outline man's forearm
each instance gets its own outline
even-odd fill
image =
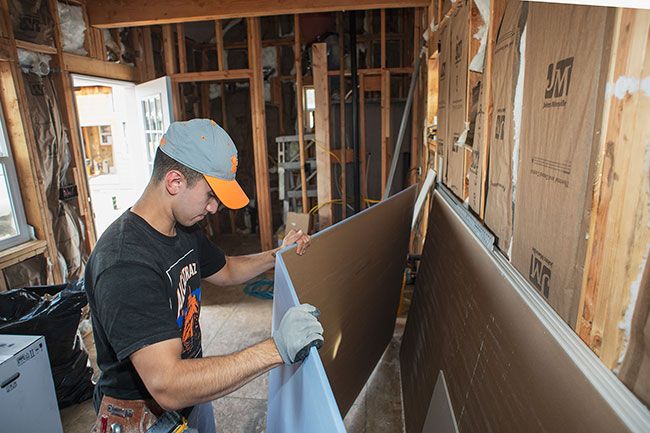
[[[282,364],[282,360],[278,353],[273,340],[269,339],[231,355],[208,357],[204,358],[179,360],[169,373],[170,380],[164,394],[167,398],[157,402],[167,409],[179,409],[200,403],[210,401],[228,394],[234,391],[258,376],[278,365]]]
[[[276,247],[276,249],[265,251],[260,253],[242,256],[236,256],[228,257],[229,272],[231,279],[230,284],[241,284],[253,278],[262,273],[272,269],[275,263],[275,253],[281,249]]]

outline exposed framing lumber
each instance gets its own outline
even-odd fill
[[[272,249],[272,227],[271,206],[269,188],[268,156],[266,136],[265,107],[261,57],[262,53],[260,22],[259,18],[247,18],[247,32],[249,47],[248,53],[249,66],[252,71],[252,78],[250,82],[251,106],[255,168],[255,173],[257,198],[256,202],[257,206],[260,232],[260,239],[262,250]]]
[[[362,197],[361,204],[361,208],[363,209],[367,207],[366,200],[368,199],[367,184],[367,172],[366,157],[367,153],[366,149],[365,103],[365,82],[367,77],[363,75],[359,75],[359,134],[360,178],[360,188]]]
[[[635,299],[633,286],[641,280],[650,246],[649,207],[650,174],[646,162],[650,154],[650,125],[647,121],[650,116],[650,96],[638,88],[619,95],[611,91],[605,102],[601,139],[599,145],[599,179],[594,190],[584,276],[578,314],[577,331],[580,336],[610,369],[616,367],[621,360],[621,352],[630,336],[630,317],[624,318],[634,310]],[[647,79],[650,74],[650,10],[617,9],[616,13],[612,56],[607,79],[608,85],[631,79]]]
[[[300,22],[300,16],[296,14],[294,17],[294,60],[296,102],[299,148],[301,186],[301,196],[303,212],[308,212],[310,207],[309,200],[307,196],[307,185],[305,167],[306,156],[305,152],[304,133],[304,119],[303,96],[303,86],[302,65],[301,54],[302,50]]]
[[[401,0],[397,5],[395,1],[381,0],[325,0],[318,2],[307,0],[297,0],[293,2],[262,2],[255,0],[226,0],[218,2],[188,2],[184,0],[145,0],[138,2],[132,2],[124,0],[95,0],[87,4],[89,18],[91,25],[103,28],[112,28],[174,23],[179,22],[204,21],[219,19],[240,18],[292,14],[345,11],[401,7],[426,7],[431,0]]]
[[[88,57],[71,54],[67,53],[63,53],[62,57],[65,70],[71,73],[75,73],[119,80],[137,82],[138,80],[138,72],[136,68],[128,65],[104,61]]]
[[[163,51],[165,67],[165,74],[170,76],[176,73],[176,58],[174,38],[174,30],[171,24],[166,24],[162,26],[163,38]]]
[[[411,157],[408,180],[409,185],[417,182],[418,178],[417,168],[420,167],[418,158],[422,134],[422,125],[420,113],[421,92],[422,86],[421,84],[423,75],[422,70],[426,70],[426,63],[422,62],[418,76],[418,80],[414,92],[411,119],[411,148],[410,153]],[[413,64],[415,68],[416,57],[420,52],[420,42],[422,33],[421,24],[423,12],[421,8],[415,9],[413,41]]]
[[[358,75],[366,75],[370,76],[377,75],[381,75],[383,71],[389,71],[393,75],[410,75],[413,71],[413,67],[400,67],[396,68],[366,68],[357,70]],[[337,70],[328,71],[328,76],[337,76],[341,73]],[[345,73],[346,77],[351,75],[350,71],[346,71]]]
[[[37,255],[43,254],[47,249],[47,242],[43,240],[32,240],[27,242],[0,252],[0,270],[4,270],[8,267],[21,262]],[[0,278],[2,281],[5,278]]]
[[[222,24],[221,20],[215,20],[215,41],[217,53],[217,64],[218,70],[222,71],[225,70],[225,62],[224,64],[225,53],[223,37],[223,33]]]
[[[315,131],[317,178],[318,214],[319,231],[331,225],[333,221],[331,181],[330,138],[330,114],[329,87],[327,71],[327,49],[325,43],[317,43],[312,45],[312,62],[315,97],[317,102],[315,112]]]
[[[22,49],[36,52],[41,53],[57,55],[58,53],[57,48],[45,45],[37,44],[31,42],[19,40],[15,39],[16,48]]]
[[[224,130],[228,131],[227,113],[226,108],[227,107],[226,100],[226,94],[225,83],[221,81],[220,85],[221,97],[221,101],[222,125],[221,125],[224,129]]]
[[[156,74],[153,55],[153,49],[151,33],[151,27],[147,26],[140,29],[141,39],[141,46],[142,50],[139,57],[141,65],[141,81],[143,82],[152,80],[156,78]]]
[[[381,69],[386,68],[386,18],[385,9],[381,9],[380,12],[380,65]]]
[[[343,13],[339,12],[337,15],[337,29],[339,36],[338,40],[339,48],[339,62],[340,66],[339,71],[339,122],[340,128],[339,133],[340,139],[341,181],[342,219],[345,219],[347,215],[347,191],[346,168],[347,161],[346,156],[346,124],[345,120],[346,112],[345,93],[346,95],[345,83],[344,38]]]
[[[391,75],[389,71],[385,70],[381,77],[381,195],[384,195],[389,168],[389,164],[392,158],[391,143],[390,119],[391,101],[390,93],[391,91],[391,86],[390,79]]]
[[[254,74],[254,70],[252,69],[242,69],[218,71],[190,72],[172,74],[171,79],[177,83],[191,82],[214,81],[243,80],[252,78]]]
[[[180,73],[187,73],[187,55],[185,38],[184,23],[176,23],[177,43],[178,50],[179,70]]]

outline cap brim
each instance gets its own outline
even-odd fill
[[[219,200],[227,207],[231,209],[240,209],[244,207],[249,203],[249,199],[236,180],[224,180],[205,175],[204,177]]]

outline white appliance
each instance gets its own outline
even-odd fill
[[[0,335],[0,431],[5,432],[46,433],[62,433],[63,431],[44,337],[40,336],[6,335]]]

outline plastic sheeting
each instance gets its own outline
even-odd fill
[[[9,13],[15,38],[21,40],[43,45],[54,46],[53,35],[54,24],[47,4],[47,0],[9,0]]]
[[[57,2],[58,12],[60,19],[61,30],[63,42],[63,51],[66,52],[86,56],[88,53],[84,46],[85,40],[86,25],[83,16],[83,12],[81,7]]]

